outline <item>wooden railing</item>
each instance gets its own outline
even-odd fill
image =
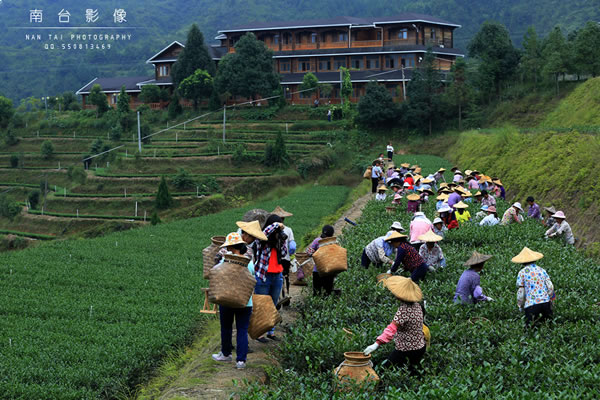
[[[441,47],[446,47],[451,48],[452,46],[452,41],[449,39],[427,39],[424,43],[428,46]]]
[[[348,48],[348,42],[344,41],[339,41],[341,42],[321,42],[320,44],[320,48],[323,49]]]
[[[290,44],[282,44],[281,47],[281,51],[289,51],[293,50],[293,46],[290,42]]]
[[[363,40],[361,41],[355,40],[351,42],[351,47],[378,47],[382,46],[382,41],[380,40]]]
[[[317,49],[317,44],[315,43],[296,43],[296,47],[295,45],[296,50],[302,50]]]
[[[406,39],[407,40],[400,39],[397,39],[393,40],[385,40],[384,42],[384,46],[391,46],[410,45],[415,45],[414,40],[410,40]]]

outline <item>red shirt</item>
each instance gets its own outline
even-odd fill
[[[283,272],[283,266],[278,262],[276,249],[271,249],[271,254],[269,260],[267,272],[270,273],[279,273]]]
[[[404,180],[405,183],[409,183],[410,187],[409,185],[408,189],[411,190],[414,188],[414,182],[413,178],[409,176],[410,177],[406,177]]]

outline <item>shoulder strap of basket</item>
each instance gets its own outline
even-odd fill
[[[312,256],[310,257],[306,260],[300,264],[299,265],[300,269],[302,267],[310,261],[311,261],[312,257]]]
[[[324,247],[330,245],[338,244],[338,240],[322,244],[319,244],[319,248]]]
[[[234,264],[242,266],[247,267],[248,263],[243,263],[245,262],[235,260],[227,259],[224,261],[231,264]]]

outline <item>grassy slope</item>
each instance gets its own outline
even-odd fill
[[[94,398],[103,392],[110,398],[126,386],[140,382],[172,346],[185,343],[201,319],[198,313],[203,294],[197,289],[207,284],[202,279],[202,249],[209,244],[211,236],[227,233],[235,228],[234,224],[251,206],[204,217],[114,234],[98,239],[82,241],[62,241],[19,252],[2,255],[0,289],[5,297],[1,314],[4,322],[0,327],[0,340],[13,346],[0,346],[0,372],[4,378],[0,384],[0,398]],[[293,191],[287,196],[253,205],[270,210],[278,204],[294,213],[289,222],[299,237],[314,227],[322,217],[335,211],[346,199],[350,188],[317,186],[306,189]]]
[[[561,101],[557,108],[546,116],[541,126],[562,127],[573,127],[596,126],[600,125],[600,77],[590,79],[577,87],[565,100]]]
[[[484,228],[470,224],[449,233],[440,244],[449,263],[446,268],[428,276],[421,285],[427,305],[427,321],[432,333],[432,345],[424,358],[422,378],[408,378],[404,370],[385,371],[379,366],[393,348],[392,344],[384,345],[372,355],[375,368],[382,379],[377,392],[360,390],[350,395],[332,392],[333,370],[342,360],[344,351],[359,351],[371,344],[392,319],[398,303],[388,291],[375,284],[375,276],[382,271],[374,269],[365,270],[359,265],[362,248],[372,239],[387,232],[391,220],[399,220],[405,227],[410,224],[410,216],[402,211],[392,216],[385,212],[384,204],[369,202],[357,227],[345,232],[344,245],[348,250],[349,271],[338,276],[336,286],[342,290],[341,297],[321,298],[309,296],[302,310],[304,314],[280,347],[281,369],[272,373],[269,386],[254,385],[242,400],[267,399],[289,400],[328,398],[378,399],[469,398],[503,399],[534,398],[540,394],[562,398],[597,398],[598,392],[596,382],[599,372],[596,338],[599,334],[598,316],[595,310],[598,265],[557,241],[543,240],[543,227],[534,221],[519,225]],[[515,281],[519,267],[509,261],[525,245],[544,253],[545,257],[538,263],[549,272],[557,291],[556,322],[530,332],[524,331],[522,317],[517,310]],[[463,263],[475,249],[494,256],[486,265],[481,278],[484,293],[494,298],[495,302],[466,307],[454,306],[452,299],[457,282],[464,269]],[[434,204],[430,203],[423,208],[430,220],[435,216]],[[349,339],[341,328],[347,328],[355,334]],[[499,201],[500,213],[511,204]],[[435,167],[449,165],[440,159]],[[473,216],[477,208],[472,206],[470,211]],[[424,172],[435,170],[429,167]]]

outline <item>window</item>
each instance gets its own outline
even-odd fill
[[[297,71],[300,72],[311,71],[311,65],[310,60],[298,60],[298,64]]]
[[[362,70],[363,68],[363,57],[359,56],[353,56],[351,59],[351,66],[352,68]]]
[[[118,100],[118,95],[116,94],[112,94],[111,99],[111,104],[116,104]]]
[[[338,70],[342,67],[346,67],[346,57],[335,57],[334,60],[334,69],[337,70]]]
[[[159,67],[159,74],[157,74],[161,77],[165,77],[169,75],[169,67],[164,65],[163,65]]]
[[[319,71],[331,71],[331,60],[327,59],[321,59],[323,60],[319,60]]]
[[[359,87],[354,86],[353,89],[352,93],[352,97],[357,98],[359,98],[361,95],[361,88]]]
[[[398,62],[398,56],[396,55],[389,55],[385,56],[385,68],[392,69],[399,67]]]
[[[291,43],[291,34],[284,34],[283,39],[283,44],[287,45]]]
[[[348,39],[348,34],[346,33],[339,33],[337,36],[338,41],[347,41]]]
[[[311,43],[313,43],[313,44],[317,42],[317,35],[316,33],[312,33],[311,36]]]
[[[435,28],[432,28],[430,34],[430,39],[435,40],[436,38],[436,33]]]
[[[273,39],[273,43],[277,45],[278,45],[280,40],[280,36],[279,35],[275,35]]]
[[[289,60],[285,60],[287,61],[280,61],[280,72],[290,72],[291,70],[291,64]]]
[[[415,56],[413,55],[403,55],[401,59],[401,63],[404,68],[414,68],[415,66]]]
[[[379,57],[367,57],[366,62],[366,69],[378,69],[380,68],[379,61]]]
[[[339,87],[335,86],[332,89],[330,96],[330,98],[339,99],[340,97],[340,91]]]
[[[407,40],[408,38],[408,29],[406,28],[402,28],[404,29],[400,29],[400,30],[398,33],[398,39],[403,40]]]
[[[310,98],[312,97],[312,92],[309,91],[299,92],[299,97],[303,99]]]

